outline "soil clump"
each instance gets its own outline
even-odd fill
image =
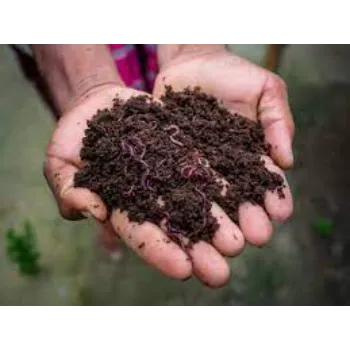
[[[129,219],[139,223],[149,221],[161,227],[171,239],[183,246],[189,246],[201,240],[210,242],[219,225],[211,213],[212,202],[219,204],[234,222],[238,223],[238,206],[246,201],[263,206],[266,190],[278,191],[279,197],[283,197],[283,180],[281,176],[266,169],[261,156],[269,154],[270,146],[265,142],[263,130],[260,124],[237,114],[232,114],[214,97],[204,93],[198,88],[175,92],[168,86],[159,103],[144,95],[133,97],[126,101],[122,101],[117,97],[112,108],[97,111],[94,117],[88,122],[80,157],[86,165],[75,174],[75,186],[88,188],[99,195],[106,205],[109,213],[116,209],[127,212]]]

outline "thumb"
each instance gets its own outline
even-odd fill
[[[107,210],[101,198],[96,194],[84,188],[74,188],[74,173],[78,170],[74,165],[66,163],[66,162],[59,158],[53,157],[47,157],[44,166],[44,174],[47,181],[59,207],[60,213],[63,217],[69,220],[78,220],[86,217],[91,216],[100,221],[105,221],[107,217]]]
[[[292,114],[289,105],[286,85],[282,79],[276,75],[270,74],[266,81],[263,92],[258,105],[258,117],[264,130],[266,139],[271,146],[271,156],[276,163],[282,168],[287,169],[293,166],[294,158],[293,156],[292,145],[295,129]]]

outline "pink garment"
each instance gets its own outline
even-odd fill
[[[156,76],[158,72],[158,67],[156,51],[156,45],[150,44],[145,45],[131,44],[108,44],[109,47],[117,68],[121,77],[126,85],[127,86],[141,91],[152,92]]]

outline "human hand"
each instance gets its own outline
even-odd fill
[[[288,169],[293,165],[292,142],[294,131],[294,126],[291,113],[288,104],[286,87],[281,78],[227,51],[223,46],[198,46],[193,48],[189,46],[173,52],[169,55],[163,55],[160,48],[160,58],[161,68],[155,84],[154,95],[158,98],[164,91],[165,85],[171,85],[176,91],[188,87],[200,86],[203,91],[214,96],[223,101],[228,109],[256,121],[260,121],[265,132],[267,142],[271,144],[271,158],[265,158],[266,167],[275,172],[285,177],[281,169]],[[228,278],[229,269],[223,255],[230,256],[235,255],[243,249],[245,240],[254,245],[261,246],[268,242],[272,234],[272,225],[271,220],[284,221],[291,216],[293,209],[292,195],[288,186],[284,189],[285,197],[282,201],[276,193],[268,192],[265,199],[265,209],[245,202],[239,209],[239,225],[234,224],[227,216],[215,236],[213,243],[213,247],[203,242],[196,244],[191,252],[194,272],[198,277],[212,285],[223,285]],[[217,213],[222,210],[215,204],[212,209]],[[206,256],[207,265],[202,264],[201,256]],[[233,240],[231,232],[234,232],[238,240]]]
[[[188,279],[192,274],[192,266],[187,254],[176,244],[168,239],[164,232],[154,224],[147,222],[141,225],[130,222],[125,214],[117,210],[113,212],[107,223],[107,210],[100,197],[85,188],[74,188],[74,175],[83,165],[80,155],[85,130],[87,126],[87,121],[100,109],[111,107],[113,98],[118,95],[120,99],[125,100],[134,95],[140,94],[140,92],[119,86],[110,85],[96,89],[90,90],[89,94],[81,98],[61,117],[47,149],[44,171],[47,180],[54,194],[62,216],[70,220],[78,220],[88,216],[95,218],[104,227],[103,236],[105,241],[110,247],[112,236],[118,236],[143,259],[148,263],[166,275],[178,279]],[[204,270],[207,263],[206,252],[202,251],[200,257]],[[144,245],[143,249],[139,249],[140,244]]]

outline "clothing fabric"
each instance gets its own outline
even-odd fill
[[[130,87],[141,91],[152,92],[155,80],[159,69],[157,61],[156,49],[157,45],[151,44],[110,44],[108,45],[120,75],[127,87]]]

